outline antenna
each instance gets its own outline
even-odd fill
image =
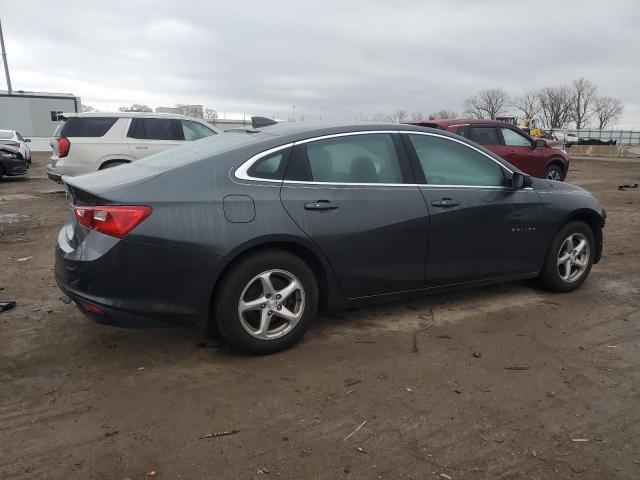
[[[12,89],[7,59],[4,41],[1,20],[0,22],[0,43],[2,55],[2,58],[4,66],[8,92],[10,94],[12,94]]]

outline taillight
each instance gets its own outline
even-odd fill
[[[70,142],[68,138],[64,137],[61,137],[57,139],[58,147],[58,157],[65,157],[68,155],[70,148]]]
[[[82,206],[73,208],[78,222],[85,227],[107,235],[122,238],[135,228],[152,213],[152,208],[147,206]]]
[[[20,144],[18,143],[8,143],[5,145],[18,149],[20,148]]]

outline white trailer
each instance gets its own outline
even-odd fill
[[[0,91],[0,129],[18,130],[23,136],[32,140],[31,147],[33,151],[47,151],[49,147],[49,139],[53,133],[58,123],[57,114],[64,112],[81,112],[81,105],[80,98],[72,94],[28,92],[14,90],[11,94],[6,91]]]

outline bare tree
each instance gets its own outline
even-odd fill
[[[377,122],[381,122],[384,121],[385,117],[385,114],[380,112],[373,115],[373,121]]]
[[[429,119],[433,120],[436,119],[453,119],[458,118],[458,115],[456,111],[443,109],[442,110],[429,114]]]
[[[499,114],[503,112],[504,107],[508,104],[509,100],[508,94],[500,88],[494,88],[492,89],[482,90],[476,95],[470,96],[464,101],[465,113],[469,114],[477,118],[486,118],[495,119]]]
[[[607,128],[610,124],[614,122],[623,114],[624,106],[620,100],[612,97],[595,97],[593,108],[593,112],[597,119],[599,124],[598,128],[601,130]]]
[[[539,96],[538,92],[534,91],[527,91],[524,95],[514,98],[512,102],[512,106],[518,111],[522,113],[525,119],[531,119],[535,118],[538,114],[540,109]]]
[[[592,114],[592,108],[593,102],[596,96],[596,86],[587,79],[582,78],[573,81],[570,100],[571,111],[570,109],[570,118],[575,124],[577,130],[585,127]]]
[[[394,115],[396,115],[395,116],[397,123],[402,123],[407,119],[408,115],[408,114],[406,111],[402,110],[397,110]]]
[[[549,128],[564,128],[570,119],[571,101],[571,92],[568,87],[562,85],[555,87],[545,87],[538,91],[538,97],[540,108],[540,112],[544,125]]]
[[[207,120],[214,120],[218,118],[218,114],[215,110],[210,108],[206,108],[204,111],[204,119]]]
[[[94,112],[98,112],[99,110],[91,106],[87,105],[82,105],[81,107],[81,111],[84,113]]]
[[[477,95],[473,95],[466,98],[463,104],[464,108],[464,113],[475,118],[479,119],[484,118],[484,112],[481,107],[481,101]]]
[[[133,104],[132,106],[128,107],[121,107],[120,106],[119,111],[124,112],[152,112],[152,110],[149,106],[140,104]]]
[[[413,121],[418,121],[423,120],[424,116],[422,112],[423,111],[418,110],[411,113],[411,117]]]

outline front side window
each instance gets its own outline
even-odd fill
[[[302,151],[298,150],[293,167],[287,174],[287,178],[293,180],[304,180],[317,182],[340,183],[403,183],[400,164],[391,134],[360,134],[313,141],[302,145]]]
[[[505,141],[505,145],[510,146],[524,146],[531,147],[531,141],[523,135],[509,128],[500,128],[501,132]]]
[[[504,186],[504,170],[500,165],[481,153],[462,143],[442,137],[410,134],[409,138],[414,148],[428,184],[439,185],[488,186]]]
[[[477,127],[471,126],[469,129],[469,136],[468,138],[472,141],[481,145],[499,145],[500,143],[498,135],[496,129],[493,127]]]
[[[133,118],[128,133],[128,137],[137,139],[158,140],[184,140],[182,128],[179,120],[162,118]]]
[[[183,120],[181,121],[184,138],[187,141],[192,141],[201,139],[212,135],[216,133],[211,129],[199,122],[188,120]]]

